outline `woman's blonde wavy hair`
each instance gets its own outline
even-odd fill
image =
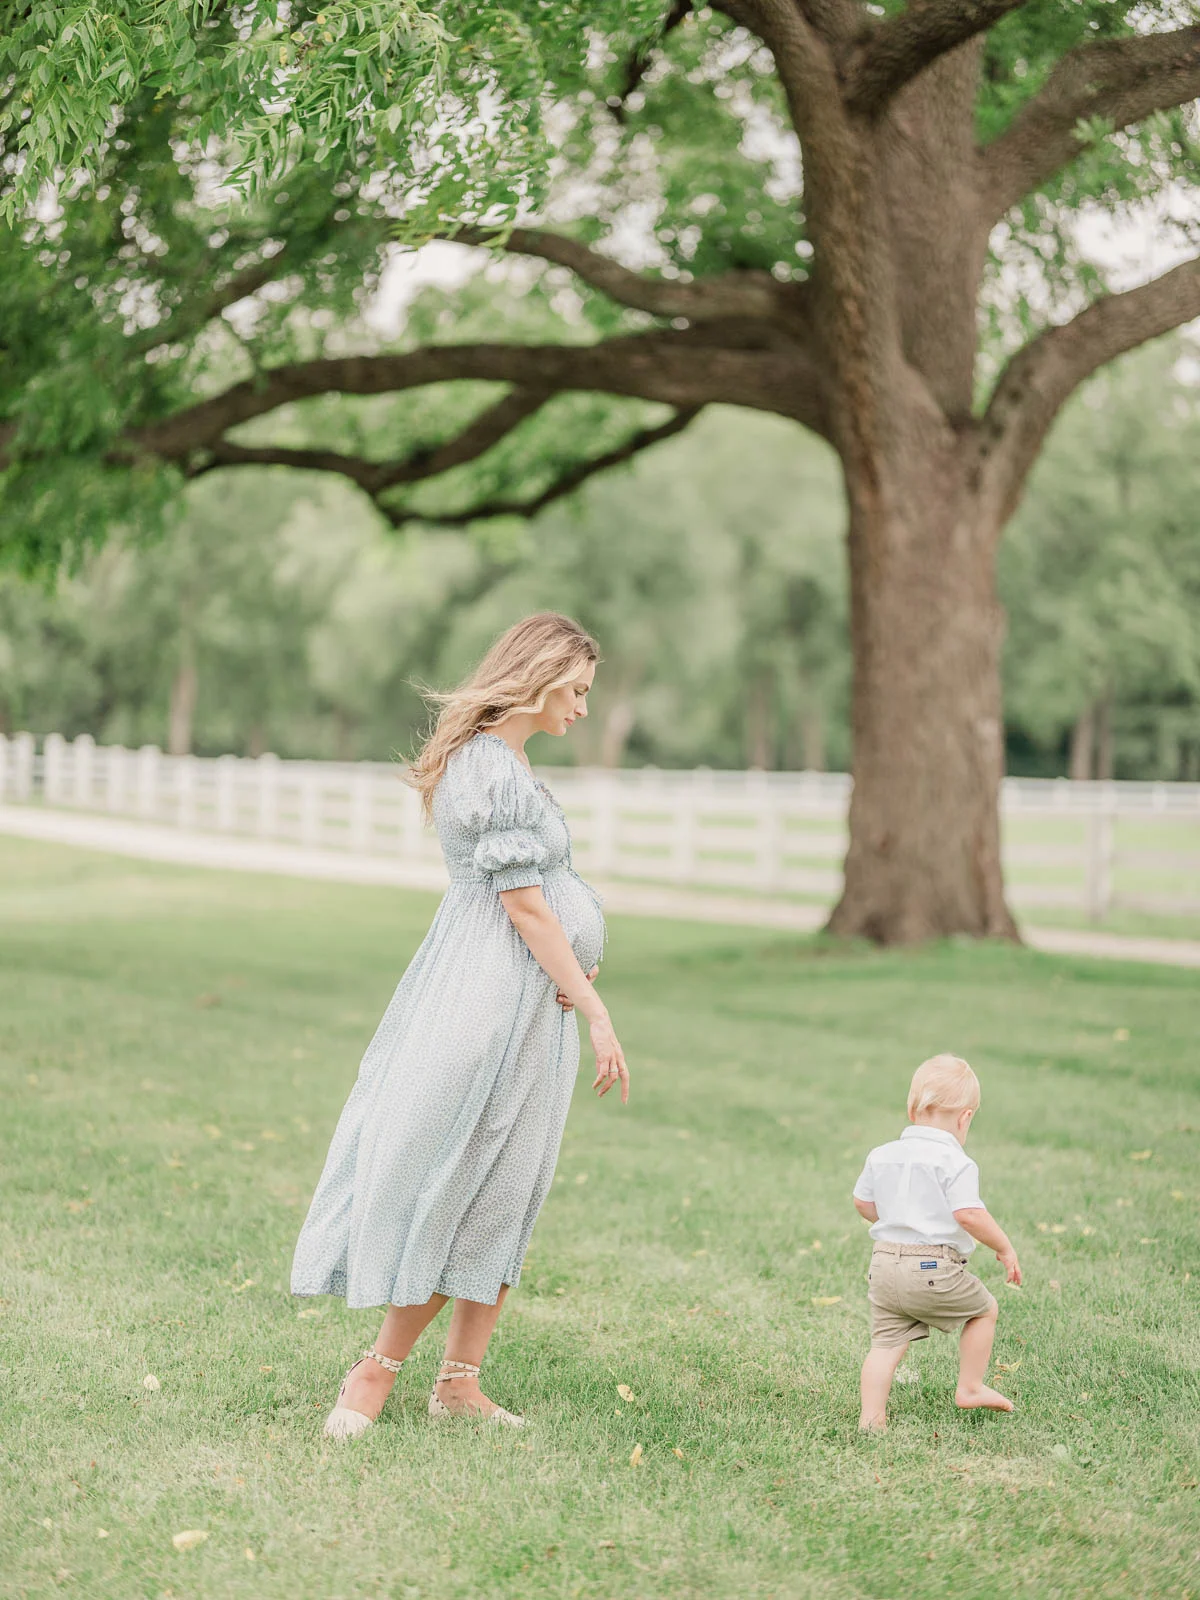
[[[540,612],[523,619],[505,632],[492,645],[473,673],[457,688],[445,693],[426,691],[426,699],[440,710],[433,730],[411,762],[404,779],[421,794],[424,815],[431,820],[434,793],[452,754],[480,731],[488,729],[512,713],[539,713],[550,691],[574,680],[585,665],[600,660],[597,642],[573,619],[555,612]]]

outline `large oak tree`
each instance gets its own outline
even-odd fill
[[[951,933],[1013,935],[1000,866],[998,799],[1003,749],[995,550],[1052,421],[1075,387],[1104,363],[1200,314],[1200,244],[1152,282],[1114,294],[1079,247],[1071,217],[1088,204],[1118,212],[1156,195],[1186,194],[1197,178],[1200,17],[1190,3],[1021,0],[731,0],[699,10],[685,0],[471,6],[457,3],[174,5],[118,0],[111,6],[24,4],[0,47],[0,120],[11,231],[0,271],[0,434],[8,531],[31,565],[48,565],[196,474],[266,464],[344,474],[399,525],[415,516],[461,524],[536,510],[722,403],[775,412],[828,440],[842,462],[849,510],[855,778],[845,888],[830,927],[892,943]],[[390,246],[437,238],[544,264],[534,317],[498,282],[495,337],[462,337],[479,323],[416,318],[399,344],[372,341],[349,320]],[[402,396],[417,390],[431,403],[389,414],[396,432],[419,442],[398,453],[377,425],[360,448],[303,433],[304,403],[316,395]],[[430,501],[427,485],[445,474],[453,492]]]

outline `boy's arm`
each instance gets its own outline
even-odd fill
[[[874,1202],[862,1200],[857,1195],[852,1198],[856,1209],[861,1217],[872,1224],[878,1221],[878,1211]]]
[[[1016,1252],[1006,1234],[984,1206],[957,1209],[953,1213],[956,1222],[972,1237],[995,1252],[997,1258],[1006,1271],[1006,1281],[1017,1286],[1023,1281]]]

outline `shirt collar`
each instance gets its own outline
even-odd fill
[[[961,1150],[962,1146],[955,1135],[946,1130],[936,1128],[926,1125],[910,1125],[901,1132],[901,1139],[916,1138],[926,1138],[945,1143]]]

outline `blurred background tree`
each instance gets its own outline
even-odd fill
[[[30,573],[76,560],[122,524],[146,539],[172,519],[182,483],[275,465],[343,476],[396,527],[494,525],[443,600],[470,637],[464,603],[514,582],[520,518],[563,507],[586,481],[737,407],[790,420],[797,454],[806,429],[834,449],[845,491],[853,783],[845,889],[830,928],[893,943],[958,932],[1016,936],[1002,886],[997,801],[1004,754],[997,550],[1052,423],[1077,386],[1110,361],[1200,315],[1200,223],[1188,193],[1199,173],[1200,24],[1191,0],[716,0],[594,0],[587,6],[429,0],[110,3],[18,7],[0,38],[0,205],[12,228],[0,262],[0,474],[5,550]],[[835,728],[820,710],[835,676],[819,637],[826,572],[805,548],[805,507],[796,505],[788,557],[755,527],[737,540],[723,592],[739,596],[738,644],[729,657],[745,760],[779,760],[784,734],[800,727],[813,759]],[[430,296],[390,335],[366,317],[398,243],[455,240],[493,263],[446,297]],[[179,570],[174,608],[184,629],[170,669],[176,742],[201,702],[204,583]],[[1135,288],[1109,274],[1081,224],[1100,215],[1142,220],[1162,247]],[[613,664],[620,695],[604,730],[610,750],[633,744],[648,646],[631,622]],[[1092,745],[1105,749],[1122,663],[1089,663]],[[363,707],[325,649],[323,679],[343,705],[343,747]],[[661,608],[706,585],[683,569],[657,591]],[[1096,604],[1112,603],[1113,580],[1096,575]]]
[[[595,764],[844,769],[849,759],[849,678],[841,489],[832,455],[816,441],[799,453],[784,422],[736,413],[703,420],[656,456],[599,479],[533,522],[395,531],[349,488],[327,477],[264,468],[189,486],[179,524],[165,539],[119,535],[50,592],[0,575],[0,725],[201,752],[386,759],[411,747],[427,717],[418,686],[451,683],[511,617],[544,604],[579,614],[601,639],[605,658],[590,718],[565,744],[544,744],[538,758]],[[1092,381],[1070,406],[1037,469],[1003,551],[1000,576],[1009,629],[1005,666],[1009,771],[1038,775],[1200,779],[1200,367],[1188,342],[1132,355]]]

